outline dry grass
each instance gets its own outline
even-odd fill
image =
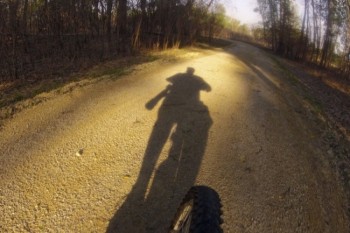
[[[348,80],[340,76],[334,72],[331,72],[317,69],[317,68],[310,67],[304,66],[306,72],[313,77],[318,78],[324,83],[330,87],[343,93],[350,96],[350,80]]]
[[[132,72],[137,67],[146,66],[154,61],[158,61],[166,63],[171,63],[182,60],[192,59],[206,54],[210,54],[212,51],[208,50],[204,50],[196,46],[179,49],[175,48],[161,51],[149,50],[142,51],[138,54],[133,56],[123,57],[97,64],[92,67],[83,69],[78,72],[64,75],[45,77],[39,77],[35,80],[25,79],[18,80],[11,82],[6,82],[0,83],[0,120],[10,117],[15,113],[23,109],[37,104],[58,94],[70,92],[77,87],[89,85],[97,82],[103,79],[117,79]]]

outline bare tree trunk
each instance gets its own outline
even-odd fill
[[[309,41],[311,37],[310,32],[310,16],[309,12],[310,0],[307,0],[307,5],[304,7],[307,7],[306,16],[306,26],[304,43],[303,44],[304,46],[302,50],[302,55],[301,59],[304,60],[305,60],[309,50]]]
[[[112,14],[113,0],[107,0],[107,8],[106,13],[107,17],[106,22],[107,35],[109,43],[111,40],[111,24]]]
[[[271,40],[272,46],[272,48],[275,52],[277,48],[277,35],[276,14],[277,13],[276,10],[277,10],[275,6],[276,2],[272,0],[269,0],[270,13],[271,27],[271,36],[272,42]]]
[[[315,0],[311,0],[311,4],[313,9],[313,35],[314,33],[313,40],[314,44],[311,59],[312,62],[318,63],[320,50],[321,34],[320,14],[318,7],[318,2],[315,2]]]
[[[146,0],[140,0],[140,4],[142,17],[141,22],[141,31],[147,31],[148,29],[148,23],[145,21],[147,21],[146,6]]]
[[[132,46],[134,49],[140,47],[140,37],[142,21],[142,15],[139,15],[136,20],[137,20],[136,25],[134,29],[132,41]]]
[[[118,3],[117,14],[117,31],[118,37],[120,37],[126,34],[127,30],[127,0],[118,0],[119,4]]]
[[[126,52],[129,53],[130,51],[128,38],[127,23],[127,0],[118,0],[119,4],[118,3],[117,14],[117,36],[118,40],[120,43],[118,46],[118,48],[120,48],[122,52]]]
[[[98,36],[100,35],[99,20],[99,15],[98,17],[99,9],[99,0],[93,0],[93,6],[94,10],[93,8],[92,24],[94,25],[94,29],[96,30]]]
[[[25,0],[24,5],[23,11],[22,26],[23,34],[26,34],[27,32],[27,21],[28,5],[28,0]]]
[[[330,56],[333,40],[333,29],[332,31],[333,23],[333,13],[334,15],[333,8],[333,4],[332,0],[328,0],[327,3],[328,12],[327,21],[327,26],[324,38],[324,42],[321,57],[320,64],[322,67],[326,67],[328,62],[330,62],[328,60]]]
[[[298,46],[298,51],[295,57],[299,59],[303,57],[302,55],[303,53],[303,49],[305,49],[305,47],[304,45],[307,40],[306,41],[307,35],[307,33],[305,29],[306,27],[306,20],[308,16],[307,17],[308,12],[308,8],[309,0],[305,0],[304,3],[304,13],[303,18],[301,31]]]

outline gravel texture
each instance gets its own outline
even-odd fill
[[[328,160],[315,125],[307,116],[307,112],[293,95],[285,81],[285,77],[272,59],[259,49],[236,41],[233,47],[194,58],[175,62],[156,62],[140,68],[118,80],[105,80],[89,85],[78,87],[69,92],[57,93],[55,97],[23,110],[5,122],[0,131],[0,232],[166,232],[178,205],[189,188],[194,184],[211,185],[220,195],[223,206],[224,232],[349,232],[349,224],[346,213],[346,197]]]

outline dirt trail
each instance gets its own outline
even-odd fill
[[[165,232],[176,209],[186,191],[194,184],[205,184],[215,188],[222,198],[224,217],[223,232],[348,232],[349,223],[346,214],[346,199],[320,145],[319,136],[303,112],[302,106],[294,99],[281,73],[272,60],[257,48],[237,42],[234,46],[223,51],[183,62],[147,67],[115,81],[106,81],[76,89],[70,93],[62,94],[43,103],[22,111],[6,122],[0,133],[0,232]]]

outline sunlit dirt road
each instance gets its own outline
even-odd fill
[[[285,75],[265,52],[246,44],[235,42],[232,47],[182,62],[162,63],[146,66],[116,81],[102,81],[95,84],[75,89],[19,113],[5,123],[0,133],[0,232],[162,232],[166,231],[179,203],[188,189],[195,184],[204,184],[212,187],[220,194],[223,206],[224,232],[349,232],[346,210],[345,197],[318,141],[319,135],[300,104],[289,90]]]

